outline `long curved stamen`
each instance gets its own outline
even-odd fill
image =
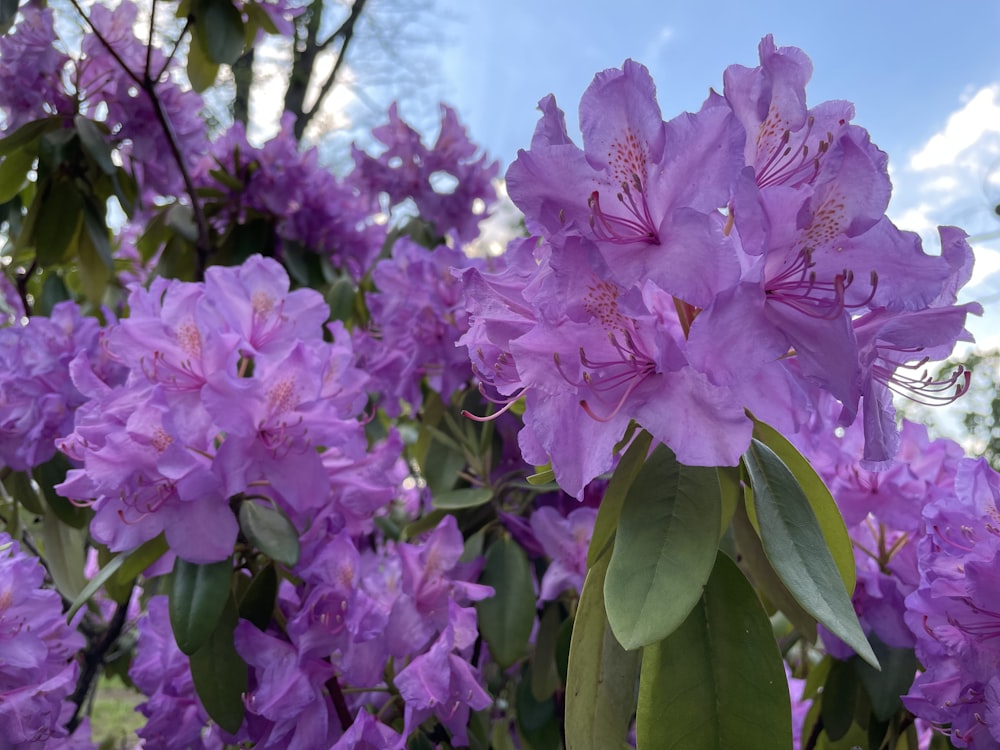
[[[873,379],[884,384],[891,391],[917,403],[930,406],[943,405],[954,402],[969,390],[971,382],[971,372],[960,365],[947,377],[937,380],[926,370],[915,376],[909,375],[905,372],[920,370],[929,361],[926,357],[916,362],[911,363],[895,361],[888,356],[889,347],[880,347],[878,356],[872,365],[871,373]]]
[[[652,244],[661,244],[656,224],[653,219],[644,192],[642,181],[634,172],[631,176],[632,188],[627,181],[621,183],[622,190],[615,195],[626,211],[626,216],[619,216],[607,213],[600,204],[600,195],[598,191],[593,191],[588,201],[591,212],[590,225],[599,240],[616,244],[626,244],[640,241]]]
[[[808,142],[815,123],[814,118],[810,115],[804,127],[794,133],[788,129],[784,131],[778,144],[766,162],[756,172],[756,184],[761,188],[777,185],[785,185],[795,187],[812,182],[818,173],[822,157],[826,154],[833,139],[833,134],[828,132],[825,140],[820,140],[816,147],[815,154],[811,155]]]
[[[480,416],[474,414],[467,410],[463,409],[460,413],[464,416],[478,422],[489,422],[495,420],[503,414],[512,408],[515,403],[523,396],[527,389],[523,388],[519,389],[516,393],[509,397],[502,399],[495,399],[487,394],[482,383],[478,383],[478,389],[483,398],[493,404],[502,405],[502,408],[491,414]]]
[[[846,302],[846,293],[856,279],[852,271],[845,269],[828,281],[819,280],[812,268],[816,265],[812,258],[812,248],[806,248],[799,253],[794,262],[766,283],[765,292],[768,300],[784,304],[810,317],[828,320],[836,319],[846,310],[860,308],[868,304],[874,296],[878,283],[877,274],[873,271],[870,276],[870,291],[863,301],[852,303]]]

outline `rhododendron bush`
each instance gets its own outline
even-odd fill
[[[536,133],[505,174],[526,230],[498,257],[473,252],[500,175],[446,106],[436,137],[421,137],[393,106],[345,175],[335,175],[295,135],[290,118],[263,144],[241,126],[207,127],[200,93],[260,35],[287,33],[292,8],[273,2],[190,1],[174,9],[185,22],[179,40],[147,28],[159,16],[125,1],[76,9],[77,40],[58,36],[53,11],[34,3],[0,8],[0,233],[3,265],[0,358],[0,747],[95,748],[88,715],[100,676],[116,676],[140,695],[138,740],[147,748],[761,748],[1000,748],[1000,478],[985,462],[895,414],[893,395],[945,404],[968,389],[969,372],[929,377],[925,363],[947,357],[980,305],[956,303],[974,257],[960,228],[941,227],[939,252],[887,219],[888,163],[844,101],[806,103],[811,64],[800,50],[762,39],[756,66],[731,65],[699,111],[664,120],[649,71],[635,60],[597,74],[580,101],[581,138],[570,134],[555,99],[543,98]]]

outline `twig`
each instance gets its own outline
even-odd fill
[[[353,724],[353,718],[348,708],[345,697],[338,680],[337,676],[333,675],[326,683],[326,687],[329,692],[340,723],[343,731],[345,731]]]

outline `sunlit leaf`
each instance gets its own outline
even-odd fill
[[[702,587],[710,575],[718,548],[721,508],[719,481],[715,468],[683,466],[664,444],[653,451],[629,489],[621,512],[605,586],[605,600],[609,622],[620,643],[629,650],[662,640],[681,624],[701,596]]]
[[[772,635],[770,623],[755,593],[735,564],[721,552],[702,596],[683,624],[666,639],[643,650],[636,724],[638,747],[664,750],[790,750],[792,743],[790,699],[780,654]]]
[[[604,554],[588,571],[574,621],[569,656],[566,690],[565,725],[567,750],[602,750],[620,747],[626,735],[635,707],[637,678],[641,651],[625,651],[614,636],[605,611],[604,586],[610,555]]]
[[[763,547],[772,567],[804,610],[821,622],[870,664],[877,667],[878,662],[862,630],[835,562],[828,548],[816,517],[798,482],[781,460],[768,446],[754,439],[744,457],[754,492],[754,502]]]
[[[637,435],[620,460],[609,482],[598,511],[588,550],[587,566],[593,566],[597,558],[614,536],[623,504],[628,491],[646,460],[652,440],[651,435],[644,430]]]

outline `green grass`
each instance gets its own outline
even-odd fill
[[[99,681],[91,715],[92,739],[103,750],[123,750],[135,747],[138,741],[134,732],[145,724],[145,718],[133,709],[145,699],[141,694],[124,686],[117,678],[104,677]]]

